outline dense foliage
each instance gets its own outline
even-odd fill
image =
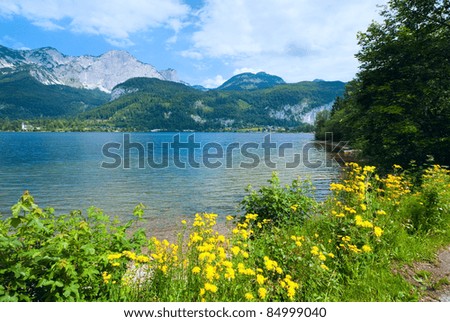
[[[373,22],[365,32],[359,34],[359,42],[361,49],[357,56],[361,64],[357,78],[348,84],[343,98],[336,101],[329,120],[318,125],[318,137],[322,138],[325,132],[333,132],[336,139],[350,140],[352,145],[362,149],[365,156],[385,167],[395,162],[405,166],[413,159],[420,164],[426,161],[427,157],[432,155],[438,163],[450,164],[450,73],[450,4],[448,0],[391,0],[381,14],[385,20],[381,23]]]
[[[26,69],[13,74],[7,74],[0,77],[0,121],[21,119],[30,119],[40,117],[64,117],[73,116],[105,103],[109,100],[109,95],[98,90],[90,90],[73,88],[68,86],[56,85],[44,85],[32,77]]]
[[[298,179],[293,180],[291,185],[282,186],[276,172],[274,172],[269,180],[269,186],[264,186],[257,190],[255,190],[249,185],[246,190],[248,194],[243,199],[241,203],[244,213],[254,213],[258,214],[258,221],[270,220],[273,224],[283,223],[285,224],[291,221],[298,224],[307,219],[315,210],[317,204],[311,196],[313,192],[312,185]]]
[[[405,262],[429,257],[436,248],[450,241],[450,171],[435,165],[424,172],[419,184],[414,185],[405,171],[395,165],[395,172],[385,177],[377,176],[375,167],[348,164],[343,180],[331,184],[332,195],[324,202],[318,203],[292,190],[296,183],[282,191],[273,177],[270,185],[243,203],[251,208],[256,205],[265,218],[253,213],[246,213],[233,224],[234,217],[227,216],[229,230],[216,228],[217,214],[196,214],[193,220],[183,220],[175,242],[146,237],[130,223],[124,225],[112,221],[98,209],[89,209],[87,217],[75,211],[68,215],[56,216],[51,209],[42,210],[35,203],[27,192],[12,209],[12,217],[0,220],[0,301],[302,301],[409,301],[418,299],[422,288],[415,288],[398,273]],[[432,284],[424,280],[423,288],[436,287],[450,282],[444,279]],[[138,206],[136,216],[141,218],[143,210]],[[271,195],[281,196],[274,200]],[[305,217],[304,209],[309,209]]]
[[[87,216],[82,215],[78,210],[67,215],[57,216],[52,209],[41,209],[35,204],[32,196],[27,191],[12,209],[12,216],[0,221],[0,290],[0,301],[81,301],[108,300],[109,296],[103,281],[102,272],[108,267],[107,252],[140,249],[146,240],[141,230],[137,230],[131,237],[127,231],[132,225],[131,221],[125,224],[121,224],[116,220],[112,220],[98,209],[92,208],[88,210]],[[142,215],[142,207],[137,207],[135,211],[136,216]]]

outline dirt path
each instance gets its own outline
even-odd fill
[[[450,245],[437,252],[434,262],[417,262],[411,265],[405,266],[403,273],[407,280],[421,290],[422,290],[422,295],[420,301],[429,302],[450,302]]]

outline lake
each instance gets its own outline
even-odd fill
[[[310,143],[313,138],[313,134],[297,133],[168,133],[164,132],[150,133],[41,133],[22,132],[18,133],[0,133],[0,213],[4,216],[10,215],[10,208],[25,190],[29,190],[40,207],[53,207],[57,213],[66,213],[76,209],[85,210],[90,206],[100,207],[109,215],[130,218],[134,207],[141,202],[146,206],[145,215],[147,228],[153,231],[170,231],[184,218],[189,218],[197,212],[216,212],[223,218],[229,214],[236,214],[239,210],[239,201],[245,196],[245,188],[250,184],[256,188],[267,183],[273,171],[278,171],[282,183],[290,183],[294,178],[311,179],[316,188],[316,198],[323,199],[328,193],[328,184],[338,176],[338,164],[330,162],[325,151]]]

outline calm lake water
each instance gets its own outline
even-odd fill
[[[328,184],[338,175],[338,165],[326,166],[326,153],[314,147],[310,142],[313,138],[313,134],[253,133],[154,133],[13,133],[0,133],[0,214],[8,216],[12,206],[25,190],[29,190],[40,207],[53,207],[57,213],[66,213],[78,208],[84,212],[90,205],[102,208],[108,215],[129,218],[135,206],[141,202],[146,206],[145,217],[151,231],[172,230],[182,218],[189,218],[197,212],[216,212],[223,218],[229,214],[236,214],[239,210],[239,202],[245,194],[245,187],[249,184],[256,188],[267,183],[273,171],[277,171],[283,183],[289,183],[295,178],[311,179],[316,187],[316,198],[323,198],[328,192]]]

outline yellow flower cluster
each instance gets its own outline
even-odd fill
[[[381,237],[382,233],[383,235],[383,231],[380,227],[376,226],[375,228],[374,226],[374,235],[377,237]]]
[[[295,242],[296,246],[300,247],[302,246],[302,242],[306,241],[304,236],[293,236],[295,235],[291,236],[291,240],[293,240]]]
[[[328,272],[329,268],[325,263],[325,262],[329,256],[329,258],[333,258],[335,257],[333,253],[326,253],[322,252],[318,246],[314,245],[313,247],[312,245],[310,252],[313,256],[313,258],[317,259],[318,261],[319,266],[324,270]]]
[[[383,189],[379,189],[379,192],[383,193],[380,197],[389,201],[393,201],[397,205],[400,203],[399,200],[402,196],[410,193],[412,191],[410,190],[411,184],[404,177],[402,174],[388,174],[387,177],[379,180],[385,188]]]
[[[331,191],[348,193],[348,195],[357,197],[361,202],[365,200],[367,191],[370,186],[371,188],[370,177],[375,171],[375,167],[369,166],[362,167],[355,163],[347,163],[346,165],[348,169],[347,174],[347,179],[343,180],[344,184],[340,183],[330,183],[330,189]],[[365,205],[361,203],[361,207],[365,212]]]
[[[249,301],[257,299],[264,300],[281,285],[280,281],[285,281],[282,288],[289,299],[293,299],[300,284],[293,281],[288,275],[283,278],[283,269],[277,262],[266,256],[263,259],[263,267],[255,266],[254,261],[248,259],[251,251],[251,241],[249,237],[254,233],[253,228],[257,223],[258,214],[248,214],[239,222],[235,226],[230,237],[224,236],[213,229],[216,222],[217,214],[196,214],[188,240],[188,248],[184,253],[184,261],[196,284],[200,301],[221,299],[222,293],[233,283],[239,283],[246,286],[243,288],[242,299]],[[164,256],[158,256],[158,254],[152,254],[153,259],[164,260]],[[304,241],[304,237],[294,237],[297,243]],[[259,224],[264,224],[269,221],[263,221]],[[229,216],[226,220],[233,220]],[[178,264],[172,262],[171,266]]]
[[[271,260],[266,256],[264,256],[264,265],[267,271],[270,271],[275,272],[279,274],[282,274],[283,272],[282,268],[278,266],[278,264],[276,261],[272,260]]]
[[[384,179],[380,179],[375,173],[375,167],[371,166],[366,166],[362,167],[355,163],[349,163],[347,166],[346,176],[342,183],[331,184],[329,188],[333,191],[334,197],[332,200],[331,213],[331,218],[335,218],[336,232],[337,238],[336,248],[345,251],[349,254],[364,254],[371,253],[373,250],[369,244],[373,242],[380,242],[380,238],[383,233],[383,229],[377,225],[382,221],[383,216],[387,215],[386,211],[379,209],[379,204],[373,204],[373,193],[378,193],[382,195],[386,195],[386,190],[382,189],[375,189],[380,185],[389,189],[389,196],[393,198],[404,193],[408,193],[407,184],[401,175],[391,175]],[[342,231],[348,232],[345,236],[339,235]]]
[[[105,272],[102,273],[102,277],[105,284],[108,284],[110,281],[112,277],[112,275],[105,271]]]
[[[362,227],[365,228],[373,228],[373,224],[369,221],[365,220],[364,221],[360,215],[356,215],[355,218],[355,222],[356,226]]]
[[[154,251],[151,254],[151,259],[153,260],[153,264],[157,270],[161,271],[163,274],[167,274],[168,270],[175,265],[179,263],[178,253],[179,245],[171,243],[165,239],[162,242],[155,237],[151,237],[151,241],[154,247]]]
[[[118,260],[122,258],[125,258],[134,261],[135,265],[137,265],[150,262],[150,258],[148,256],[142,255],[138,255],[134,252],[126,250],[121,253],[116,253],[108,254],[107,257],[108,260],[113,267],[117,267],[121,266],[121,264]]]

